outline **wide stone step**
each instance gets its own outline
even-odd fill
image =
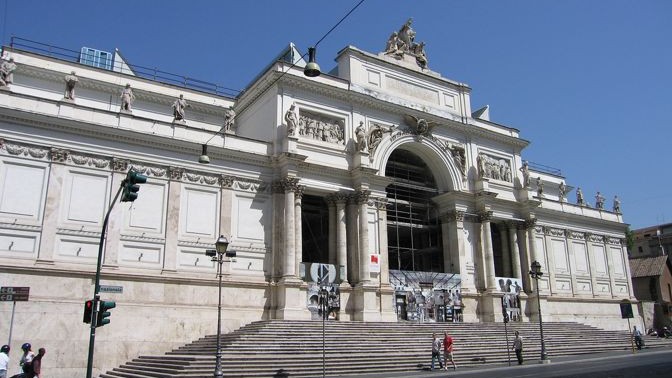
[[[287,375],[293,377],[313,377],[322,375],[322,348],[324,344],[327,375],[345,375],[359,373],[416,371],[429,364],[431,346],[430,335],[435,332],[440,335],[447,329],[456,343],[455,357],[459,366],[465,367],[504,362],[515,358],[513,353],[507,353],[507,334],[512,344],[514,329],[520,331],[525,338],[526,356],[540,355],[539,323],[511,323],[506,331],[503,324],[491,323],[433,323],[429,324],[403,323],[329,322],[324,323],[326,338],[322,340],[322,321],[263,321],[250,324],[229,334],[221,335],[223,370],[238,377],[269,377]],[[160,356],[142,356],[100,376],[105,378],[120,377],[135,378],[212,377],[215,363],[216,335],[208,335]],[[599,351],[626,350],[632,347],[628,331],[608,331],[577,323],[544,323],[544,333],[547,351],[551,358]],[[647,340],[647,347],[672,345],[672,340]]]

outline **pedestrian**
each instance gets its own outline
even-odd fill
[[[24,352],[20,360],[19,364],[21,367],[25,378],[34,378],[33,364],[33,360],[35,355],[31,348],[31,343],[24,343],[21,348]]]
[[[435,359],[438,360],[440,369],[444,367],[443,366],[441,359],[440,353],[441,345],[441,341],[435,332],[434,334],[433,332],[432,339],[432,350],[431,369],[433,372],[435,364]]]
[[[643,343],[642,334],[640,330],[639,331],[635,325],[633,328],[633,335],[636,346],[638,350],[641,350],[643,346]]]
[[[46,352],[46,348],[39,348],[38,353],[38,355],[34,357],[33,361],[33,365],[34,377],[37,378],[42,378],[41,369],[41,367],[42,359]]]
[[[0,349],[0,378],[7,378],[9,362],[9,356],[8,356],[10,349],[9,345],[3,345]]]
[[[444,331],[443,345],[444,355],[444,369],[448,371],[448,360],[452,363],[454,371],[456,369],[456,365],[454,361],[453,350],[453,338],[449,335],[447,331]]]
[[[513,347],[512,347],[515,351],[519,366],[523,364],[523,354],[522,356],[523,348],[523,338],[520,336],[518,331],[515,331],[515,337],[513,343]]]

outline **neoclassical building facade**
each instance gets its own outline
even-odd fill
[[[109,324],[97,330],[97,371],[112,368],[142,353],[165,351],[216,331],[217,295],[216,265],[204,254],[221,234],[229,237],[237,258],[223,263],[223,326],[228,332],[257,319],[311,319],[316,269],[325,269],[326,279],[339,294],[338,321],[410,321],[409,308],[420,292],[432,302],[459,298],[462,322],[501,322],[505,281],[517,286],[517,321],[537,321],[535,281],[528,274],[532,261],[540,262],[544,274],[538,283],[544,320],[582,322],[612,329],[624,329],[618,306],[622,300],[634,300],[625,244],[625,227],[619,209],[566,200],[572,188],[559,172],[528,165],[521,156],[528,143],[515,128],[491,122],[486,108],[471,110],[470,87],[432,72],[424,52],[411,39],[411,45],[390,40],[384,52],[373,54],[349,46],[338,52],[336,68],[315,78],[304,77],[301,56],[292,44],[237,96],[231,97],[162,82],[136,73],[124,63],[120,69],[100,68],[15,47],[3,48],[4,61],[13,60],[12,76],[0,89],[0,266],[2,286],[30,286],[29,302],[0,302],[3,320],[14,314],[12,347],[17,350],[22,341],[64,352],[52,357],[58,376],[76,376],[86,364],[88,329],[81,321],[84,301],[91,298],[103,218],[129,168],[148,176],[135,202],[116,203],[111,210],[103,254],[101,284],[122,287],[122,293],[101,294],[104,299],[117,301]],[[448,313],[422,313],[425,321],[447,321]],[[205,144],[210,164],[198,164]],[[9,333],[9,322],[0,323],[0,334]]]

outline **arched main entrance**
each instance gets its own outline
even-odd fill
[[[415,153],[401,149],[396,149],[389,157],[385,171],[385,176],[394,180],[386,189],[388,202],[387,209],[387,224],[389,263],[392,270],[435,272],[443,272],[443,253],[440,241],[440,234],[441,230],[436,207],[430,199],[439,194],[433,174],[426,164]]]

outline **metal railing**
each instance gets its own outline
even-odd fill
[[[230,97],[237,97],[241,92],[241,90],[229,88],[213,83],[167,72],[158,69],[135,65],[124,62],[127,68],[117,62],[113,62],[113,69],[108,69],[102,68],[86,64],[80,62],[81,51],[72,50],[15,36],[11,36],[10,49],[12,50],[16,49],[31,52],[50,57],[79,64],[88,67],[135,76],[146,79],[202,92]]]
[[[562,176],[562,173],[560,169],[528,161],[529,168],[534,171],[539,172],[551,174],[551,175]]]

